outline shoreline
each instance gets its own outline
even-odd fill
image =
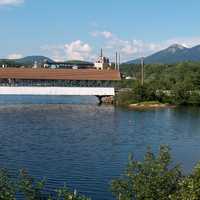
[[[171,108],[175,108],[178,106],[170,104],[165,103],[167,104],[156,102],[151,102],[153,103],[149,102],[139,102],[141,103],[130,104],[129,103],[128,108],[133,109],[158,109]]]

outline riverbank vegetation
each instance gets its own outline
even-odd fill
[[[191,173],[186,175],[184,174],[180,165],[176,165],[171,158],[169,146],[161,146],[158,154],[156,155],[148,148],[143,160],[144,161],[138,161],[130,154],[127,167],[121,177],[112,181],[111,185],[111,189],[116,200],[200,200],[200,163],[193,169]],[[16,200],[16,194],[21,195],[26,200],[88,200],[90,199],[79,195],[75,192],[70,192],[66,187],[50,192],[45,192],[45,181],[37,181],[28,175],[26,171],[22,170],[17,181],[10,177],[5,170],[0,170],[0,200]]]
[[[6,170],[0,170],[0,200],[17,200],[19,195],[22,199],[27,200],[90,200],[90,199],[80,195],[75,191],[74,192],[70,192],[67,187],[64,186],[64,187],[51,192],[47,192],[45,189],[45,180],[36,181],[35,179],[28,175],[28,173],[24,170],[20,171],[19,176],[17,179],[9,176],[9,175]]]
[[[116,104],[126,106],[130,104],[147,101],[157,101],[161,103],[164,103],[180,105],[200,105],[200,63],[186,62],[172,65],[168,65],[158,64],[145,65],[144,76],[144,83],[142,86],[140,80],[141,74],[140,72],[141,70],[139,65],[125,65],[127,64],[121,66],[121,71],[124,76],[132,77],[132,80],[124,80],[122,83],[122,88],[129,88],[129,91],[123,91],[119,93],[116,98]]]
[[[112,188],[115,195],[117,199],[126,200],[133,200],[131,199],[140,200],[196,200],[200,199],[200,164],[197,165],[190,174],[186,175],[183,173],[180,165],[175,165],[172,161],[170,153],[169,147],[165,146],[161,146],[159,152],[157,156],[149,149],[148,149],[143,161],[143,162],[135,160],[134,157],[130,156],[127,168],[125,171],[124,175],[120,178],[112,182]]]

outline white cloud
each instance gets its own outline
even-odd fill
[[[113,36],[112,32],[108,31],[95,31],[90,34],[94,37],[99,37],[99,36],[103,37],[107,39],[114,37]]]
[[[41,49],[41,50],[45,52],[48,52],[49,56],[55,61],[63,61],[67,60],[67,57],[64,49],[64,45],[45,45],[39,48]]]
[[[48,45],[41,47],[41,50],[49,52],[54,60],[56,61],[73,60],[91,60],[91,58],[93,58],[92,52],[92,48],[91,47],[88,43],[84,43],[84,42],[80,40],[75,40],[77,41],[71,41],[73,42],[62,45],[56,45],[52,46]]]
[[[123,39],[119,37],[113,33],[109,31],[103,30],[105,31],[95,31],[91,33],[92,36],[98,38],[98,37],[103,38],[104,38],[103,44],[102,45],[108,54],[109,57],[112,57],[115,51],[119,51],[120,52],[123,59],[124,60],[126,60],[139,57],[148,55],[152,53],[161,49],[161,45],[160,44],[152,43],[148,43],[141,40],[135,40],[137,39],[130,40],[132,39],[126,40],[128,39]]]
[[[9,59],[19,59],[23,57],[23,55],[21,54],[14,53],[9,55],[6,57]]]
[[[96,53],[103,47],[104,55],[109,57],[113,62],[115,58],[115,53],[116,51],[120,52],[122,61],[125,61],[138,58],[144,56],[148,56],[156,52],[166,48],[173,44],[177,43],[188,47],[192,47],[196,45],[200,44],[200,37],[174,38],[167,40],[155,42],[150,42],[142,40],[136,39],[124,39],[109,31],[95,31],[91,33],[92,37],[95,37],[96,43],[94,50],[91,45],[80,40],[73,41],[66,44],[50,46],[48,45],[42,48],[42,50],[47,51],[52,58],[57,61],[69,60],[70,59],[86,60],[95,61],[97,57]]]
[[[18,5],[24,3],[24,0],[0,0],[0,6],[13,6]]]
[[[65,51],[67,55],[68,59],[82,60],[87,59],[88,59],[92,50],[92,49],[89,44],[85,43],[80,40],[75,40],[77,41],[74,41],[69,44],[65,44]]]
[[[168,40],[157,42],[147,42],[142,40],[134,39],[124,39],[109,31],[95,31],[91,33],[92,36],[98,38],[102,38],[104,39],[103,44],[101,42],[101,44],[107,52],[108,56],[112,57],[113,56],[115,51],[119,51],[123,60],[124,61],[137,58],[139,57],[146,56],[150,55],[156,52],[166,48],[173,44],[177,43],[183,45],[187,47],[192,47],[196,45],[200,44],[200,37],[196,37],[180,38],[182,37],[177,38],[173,38]]]
[[[199,45],[200,43],[200,36],[198,37],[181,37],[170,39],[166,41],[167,45],[173,44],[178,43],[176,44],[180,44],[182,45],[190,48],[191,47],[196,46],[194,45]]]

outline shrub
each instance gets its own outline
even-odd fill
[[[170,200],[172,195],[176,193],[179,187],[179,183],[182,177],[180,166],[170,167],[172,163],[171,161],[171,157],[169,152],[169,148],[165,146],[161,146],[159,153],[157,157],[154,155],[150,149],[148,149],[143,162],[138,161],[134,160],[132,156],[129,159],[128,166],[123,177],[112,182],[112,190],[115,196],[121,200]]]
[[[0,200],[15,200],[15,194],[16,190],[15,189],[15,185],[12,183],[8,174],[5,170],[0,170]]]
[[[0,170],[0,200],[16,200],[16,193],[20,193],[24,198],[26,200],[88,200],[90,199],[83,196],[77,194],[77,192],[72,193],[65,186],[62,188],[58,189],[52,193],[46,193],[44,189],[45,189],[45,181],[37,181],[33,178],[24,170],[20,171],[20,174],[18,180],[13,181],[5,170]]]
[[[134,99],[136,98],[135,97],[133,92],[131,91],[122,91],[124,92],[120,92],[115,98],[115,104],[117,105],[124,106],[128,106],[130,104],[135,103],[138,101]]]
[[[174,200],[199,200],[200,198],[200,162],[194,169],[191,175],[185,176],[179,183],[179,189],[176,193],[172,195],[171,199]]]

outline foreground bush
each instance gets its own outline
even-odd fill
[[[0,170],[0,200],[15,200],[15,188],[14,184],[10,181],[10,178],[5,170]]]
[[[112,188],[113,192],[117,199],[124,200],[200,200],[200,163],[195,167],[191,175],[184,176],[179,165],[173,166],[169,150],[169,148],[165,146],[161,146],[159,153],[156,157],[151,150],[148,150],[144,158],[144,161],[142,162],[134,160],[132,156],[129,158],[129,162],[126,170],[122,178],[112,181]]]
[[[189,175],[184,175],[179,165],[174,165],[171,158],[169,148],[166,146],[161,146],[158,155],[155,155],[149,148],[147,151],[142,162],[136,160],[130,155],[128,165],[124,175],[120,178],[112,181],[112,190],[117,200],[200,200],[200,165],[199,163]],[[61,188],[52,193],[45,193],[45,181],[37,181],[30,177],[26,171],[22,170],[17,181],[13,181],[9,176],[5,170],[0,170],[0,200],[16,200],[16,194],[22,194],[25,200],[89,200],[88,198],[78,195],[76,192],[72,193],[65,187]],[[104,197],[100,198],[104,200]]]
[[[85,197],[77,194],[76,191],[73,193],[69,191],[66,187],[61,188],[57,190],[52,193],[46,193],[45,190],[45,181],[36,181],[31,177],[30,177],[26,171],[22,170],[19,175],[19,179],[17,181],[11,180],[11,179],[8,174],[5,170],[0,170],[0,200],[16,200],[16,194],[21,194],[24,198],[26,200],[88,200],[90,199]]]

